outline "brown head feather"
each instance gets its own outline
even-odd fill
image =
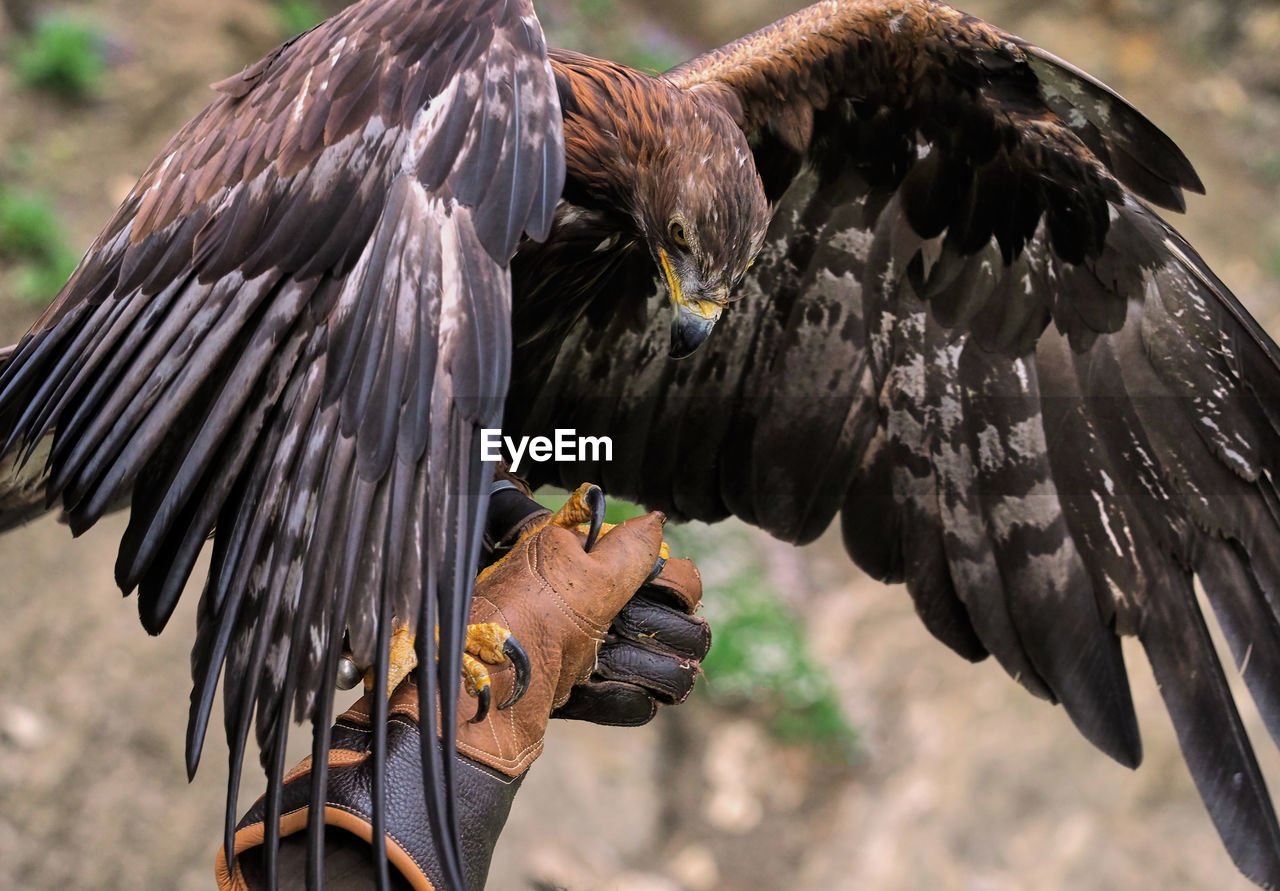
[[[611,209],[626,217],[635,235],[646,240],[655,258],[659,249],[673,255],[684,252],[670,232],[677,221],[684,231],[691,263],[706,286],[727,286],[742,273],[760,247],[771,213],[744,132],[719,104],[678,89],[667,81],[623,66],[564,51],[552,51],[552,61],[560,91],[565,123],[566,162],[570,183],[565,194]]]

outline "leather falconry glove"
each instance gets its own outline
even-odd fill
[[[609,726],[639,726],[649,722],[662,704],[680,704],[689,696],[711,644],[711,630],[705,619],[694,614],[702,599],[701,579],[694,562],[684,559],[668,559],[657,577],[651,578],[623,608],[609,628],[599,652],[596,668],[588,679],[572,688],[569,699],[552,713],[553,718],[581,720]],[[551,517],[551,512],[529,497],[527,488],[519,478],[500,471],[500,481],[490,503],[490,530],[507,530],[504,535],[487,535],[485,543],[487,559],[501,559],[521,537]]]
[[[542,510],[500,561],[485,570],[477,580],[471,622],[494,621],[512,630],[530,656],[532,675],[526,694],[508,709],[492,710],[484,721],[472,725],[464,714],[458,724],[459,810],[467,887],[483,888],[492,851],[525,770],[541,752],[546,724],[552,710],[568,701],[574,685],[591,677],[599,648],[614,617],[652,573],[660,551],[662,518],[659,513],[637,518],[607,531],[586,550],[590,537],[548,522]],[[329,759],[330,775],[326,810],[326,888],[370,888],[375,871],[370,856],[371,824],[370,701],[366,696],[336,722]],[[417,693],[408,680],[394,692],[388,711],[388,856],[396,872],[392,887],[441,888],[421,793]],[[279,886],[302,887],[309,788],[309,759],[285,778]],[[245,853],[263,842],[263,805],[261,801],[244,817],[236,836],[233,869],[228,874],[220,851],[217,861],[220,888],[266,888],[260,857]],[[505,702],[516,672],[509,663],[492,669],[494,701]],[[666,698],[682,699],[682,685],[667,678],[651,682]],[[690,566],[694,583],[678,583],[690,603],[697,602],[696,571]],[[661,575],[648,584],[661,588]]]

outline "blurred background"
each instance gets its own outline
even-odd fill
[[[514,809],[491,873],[491,889],[882,889],[1247,888],[1224,853],[1188,778],[1141,651],[1128,647],[1147,758],[1135,774],[1108,761],[1080,738],[1061,711],[1031,698],[994,664],[968,665],[926,635],[904,592],[860,577],[832,536],[799,551],[735,525],[673,532],[677,547],[702,561],[716,641],[705,679],[690,703],[632,732],[556,723]],[[207,888],[220,833],[226,750],[214,733],[195,782],[187,785],[182,756],[195,597],[187,597],[162,637],[149,640],[110,579],[122,518],[113,517],[73,546],[68,531],[47,519],[0,540],[0,886],[26,889]],[[17,340],[169,135],[211,98],[207,87],[343,5],[335,0],[0,0],[0,344]],[[1177,224],[1273,335],[1280,330],[1280,10],[1273,1],[1072,0],[1056,3],[974,0],[965,8],[1076,63],[1123,92],[1185,148],[1209,189]],[[537,6],[552,43],[660,69],[793,11],[787,0],[687,3],[670,0],[547,0]],[[1280,762],[1241,693],[1273,789],[1280,788]],[[246,770],[242,808],[258,794],[263,780],[256,767]]]

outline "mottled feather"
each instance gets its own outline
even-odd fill
[[[528,3],[462,2],[409,5],[393,0],[364,0],[217,86],[219,96],[172,140],[142,177],[49,310],[6,358],[0,377],[0,429],[7,449],[0,466],[16,478],[0,498],[0,524],[10,526],[57,502],[78,534],[124,502],[132,506],[115,571],[122,590],[138,590],[142,622],[153,634],[164,627],[210,533],[214,554],[199,610],[188,753],[189,770],[196,767],[220,674],[231,757],[226,835],[234,825],[238,777],[252,726],[277,794],[290,712],[312,721],[317,751],[326,749],[336,658],[347,630],[357,659],[384,666],[389,617],[440,629],[440,678],[457,678],[470,579],[478,556],[474,530],[484,509],[487,476],[469,460],[480,426],[498,426],[510,368],[510,280],[505,268],[523,231],[544,238],[564,174],[560,118],[542,35]],[[453,765],[425,745],[425,774],[446,793],[430,796],[448,880],[461,883],[450,799]],[[418,635],[421,664],[436,664],[435,634]],[[453,737],[454,697],[442,697],[444,739]],[[416,551],[430,541],[433,576]]]
[[[991,654],[1031,692],[1061,704],[1083,734],[1122,763],[1136,766],[1142,752],[1117,635],[1137,633],[1154,667],[1193,776],[1233,859],[1255,882],[1280,883],[1280,835],[1273,808],[1192,595],[1193,575],[1201,579],[1269,727],[1277,728],[1280,519],[1272,477],[1276,469],[1280,367],[1276,349],[1188,245],[1141,201],[1180,210],[1183,190],[1202,188],[1190,165],[1170,140],[1110,89],[1044,51],[937,2],[829,0],[671,70],[652,93],[674,86],[698,102],[716,104],[743,129],[775,212],[762,250],[714,334],[693,357],[676,364],[666,359],[663,297],[594,260],[604,281],[574,318],[560,320],[565,340],[552,361],[519,308],[521,299],[542,305],[544,253],[569,250],[556,240],[517,256],[517,364],[506,426],[527,435],[566,425],[622,443],[613,463],[535,468],[535,476],[567,484],[585,477],[679,517],[713,520],[733,513],[788,541],[811,541],[839,514],[850,554],[878,578],[904,581],[930,631],[969,659]],[[582,175],[571,162],[566,193],[591,211],[596,169]],[[562,75],[561,95],[579,91]]]
[[[268,813],[277,810],[288,712],[313,721],[314,796],[323,794],[333,667],[344,636],[383,679],[390,615],[416,621],[420,663],[435,662],[433,623],[441,625],[439,671],[422,673],[423,739],[436,739],[436,691],[453,689],[486,498],[477,431],[505,417],[507,435],[545,434],[557,426],[615,438],[614,461],[534,471],[572,486],[587,478],[681,518],[741,517],[788,541],[812,541],[839,515],[848,552],[877,578],[904,581],[927,628],[970,660],[992,655],[1031,692],[1060,704],[1090,741],[1129,766],[1142,757],[1118,636],[1137,634],[1152,664],[1195,781],[1233,858],[1255,882],[1280,885],[1280,828],[1192,592],[1198,576],[1273,737],[1280,728],[1280,499],[1273,483],[1280,446],[1280,353],[1189,246],[1143,202],[1177,210],[1200,182],[1177,146],[1114,92],[1051,54],[934,0],[827,0],[657,77],[572,52],[546,52],[528,2],[364,0],[214,88],[221,94],[155,160],[32,333],[0,358],[0,530],[60,504],[76,532],[132,500],[116,573],[152,631],[164,625],[205,537],[213,531],[212,567],[200,604],[188,756],[193,770],[221,671],[232,760],[228,815],[252,723],[269,773]],[[679,207],[699,236],[702,280],[736,279],[736,299],[698,354],[680,363],[667,358],[668,297],[657,284],[656,242]],[[444,840],[453,839],[452,760],[423,747],[428,807]],[[439,717],[448,744],[457,702],[444,694]]]

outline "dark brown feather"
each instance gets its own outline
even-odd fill
[[[319,746],[328,730],[335,660],[346,627],[364,659],[383,661],[389,616],[440,626],[440,677],[456,678],[486,485],[482,467],[440,467],[436,454],[463,465],[480,427],[498,425],[510,367],[509,279],[504,268],[523,232],[545,237],[563,176],[562,137],[545,47],[528,3],[448,2],[424,6],[389,0],[364,0],[220,85],[218,97],[172,140],[134,188],[55,303],[7,358],[0,376],[0,436],[9,454],[0,463],[16,482],[0,484],[0,522],[9,524],[60,501],[76,533],[130,499],[132,510],[116,568],[122,590],[138,589],[143,624],[154,634],[166,624],[204,540],[213,533],[213,562],[200,609],[188,743],[188,769],[196,767],[219,672],[223,673],[231,771],[227,828],[234,825],[235,787],[253,721],[264,765],[277,785],[290,711],[310,719]],[[456,829],[438,795],[430,795],[447,880],[459,883]],[[451,797],[452,770],[429,745],[425,773]],[[453,696],[442,697],[445,740],[452,736]],[[434,578],[415,555],[430,538]],[[434,633],[422,645],[423,664],[436,664]],[[416,178],[430,156],[433,182]]]
[[[611,275],[596,256],[575,255],[557,241],[516,258],[516,371],[506,427],[530,436],[564,425],[620,443],[613,464],[534,468],[534,477],[570,484],[587,477],[675,516],[711,520],[731,512],[787,540],[811,540],[840,512],[849,551],[873,575],[905,580],[923,620],[936,635],[970,659],[990,652],[1031,691],[1062,704],[1080,731],[1119,761],[1134,766],[1142,756],[1117,634],[1139,634],[1159,677],[1191,771],[1232,857],[1255,882],[1280,883],[1280,829],[1190,591],[1198,573],[1241,661],[1266,648],[1245,674],[1270,727],[1277,727],[1280,637],[1276,637],[1280,516],[1271,476],[1276,471],[1280,366],[1276,349],[1185,243],[1137,199],[1175,208],[1200,182],[1173,143],[1108,88],[1049,54],[938,2],[829,0],[676,68],[665,79],[702,107],[717,107],[746,132],[774,214],[764,248],[718,329],[695,356],[674,365],[665,355],[665,303],[651,286]],[[570,154],[568,198],[609,220],[606,201],[633,201],[634,178],[592,158],[608,155],[597,147]],[[551,308],[544,267],[560,270],[577,295],[560,314],[525,307]],[[576,85],[583,61],[556,75],[587,115],[597,100]],[[667,111],[661,88],[651,89],[659,108],[633,118],[641,133]],[[632,320],[643,300],[648,321]]]
[[[934,0],[824,1],[658,77],[569,52],[546,54],[527,2],[364,0],[216,87],[220,94],[155,160],[32,333],[0,358],[0,530],[60,501],[77,532],[131,496],[133,510],[116,571],[123,588],[138,587],[146,627],[162,627],[205,535],[214,531],[212,567],[200,606],[187,758],[194,770],[220,668],[227,666],[226,724],[234,756],[228,815],[253,719],[276,806],[288,710],[313,721],[314,795],[323,795],[333,668],[346,630],[357,654],[383,668],[389,615],[416,622],[419,662],[440,665],[419,687],[428,740],[436,739],[436,690],[454,688],[488,480],[476,436],[505,412],[508,435],[544,434],[558,426],[615,438],[614,462],[556,468],[560,483],[592,479],[676,516],[713,520],[733,513],[788,541],[811,541],[839,514],[849,553],[878,577],[904,580],[928,629],[969,659],[992,654],[1033,693],[1061,703],[1085,736],[1126,765],[1142,757],[1117,635],[1138,634],[1154,667],[1196,782],[1233,858],[1257,882],[1280,883],[1280,829],[1191,592],[1198,574],[1274,736],[1280,728],[1280,500],[1272,482],[1280,452],[1280,353],[1185,242],[1139,200],[1177,209],[1200,181],[1174,143],[1107,87],[1044,51]],[[656,286],[655,245],[678,207],[698,228],[704,281],[752,267],[715,335],[688,361],[667,359],[667,299]],[[454,839],[453,760],[422,749],[433,827]],[[448,750],[457,702],[444,694],[439,718]]]

